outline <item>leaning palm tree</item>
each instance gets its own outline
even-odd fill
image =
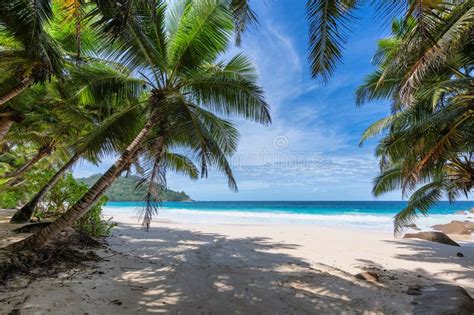
[[[76,133],[70,138],[74,139],[63,144],[66,148],[68,159],[34,196],[14,214],[9,222],[18,224],[29,222],[37,206],[50,190],[75,163],[84,158],[93,163],[97,163],[103,155],[117,153],[132,140],[137,127],[140,123],[142,106],[139,102],[139,97],[143,93],[142,82],[110,67],[103,63],[95,61],[89,64],[83,64],[70,70],[68,78],[57,83],[54,90],[60,95],[55,101],[55,107],[60,109],[61,114],[76,124]],[[73,104],[72,110],[69,114],[57,104]],[[106,111],[106,115],[101,114]]]
[[[15,145],[29,145],[37,148],[36,152],[21,165],[15,169],[0,177],[8,180],[0,189],[6,186],[15,186],[28,171],[44,158],[49,156],[55,151],[63,149],[65,144],[79,133],[83,125],[84,119],[77,115],[77,109],[66,102],[57,101],[55,93],[47,93],[40,99],[32,99],[31,102],[25,102],[19,105],[25,112],[23,121],[15,126],[5,140]],[[14,101],[24,99],[23,95]],[[25,95],[30,93],[28,90]]]
[[[29,222],[39,204],[47,194],[64,175],[70,169],[82,158],[94,163],[100,162],[100,157],[108,154],[112,154],[120,150],[122,144],[129,141],[140,121],[140,106],[130,106],[109,117],[99,124],[95,124],[89,127],[95,127],[94,129],[90,128],[84,135],[78,137],[78,139],[71,147],[68,159],[31,199],[18,210],[11,218],[10,223],[19,224]]]
[[[262,90],[256,83],[255,71],[246,58],[240,55],[229,60],[216,63],[216,58],[226,51],[234,31],[233,18],[228,5],[216,0],[188,1],[168,7],[163,1],[143,2],[133,8],[124,30],[119,38],[115,37],[107,44],[117,49],[108,55],[141,76],[150,88],[145,115],[146,119],[142,129],[117,160],[97,181],[81,199],[52,224],[33,236],[11,246],[13,249],[38,248],[85,214],[121,173],[132,165],[149,142],[155,142],[158,148],[162,142],[159,130],[176,121],[184,120],[192,138],[192,143],[196,148],[193,157],[199,162],[201,169],[205,175],[208,168],[214,166],[230,175],[230,166],[226,159],[225,138],[215,138],[212,128],[205,124],[205,119],[197,120],[197,112],[218,114],[227,116],[236,115],[259,122],[266,123],[270,122],[268,106],[264,99]],[[230,180],[230,185],[234,187],[234,182]],[[183,128],[180,122],[177,128]]]

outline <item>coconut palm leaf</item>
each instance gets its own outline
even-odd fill
[[[437,30],[430,30],[432,38],[428,45],[424,45],[423,50],[420,54],[419,61],[414,64],[405,75],[404,84],[399,91],[404,100],[408,100],[425,76],[429,74],[431,70],[436,70],[447,61],[450,55],[454,53],[463,45],[465,41],[469,41],[468,37],[471,35],[472,26],[474,21],[474,2],[470,1],[466,1],[465,3],[455,6],[447,19],[445,17]]]
[[[192,91],[197,103],[213,111],[227,116],[231,114],[241,115],[261,123],[269,123],[271,122],[268,104],[264,100],[263,92],[258,86],[256,82],[256,72],[249,61],[243,55],[237,55],[226,64],[221,64],[192,72],[192,77],[184,82],[183,87],[184,92]]]
[[[240,46],[241,42],[242,34],[247,30],[249,26],[254,25],[259,23],[257,15],[252,9],[249,4],[249,0],[231,0],[230,3],[230,9],[234,19],[235,39],[236,45]]]
[[[138,104],[124,109],[106,119],[98,126],[90,131],[87,135],[74,145],[76,152],[83,152],[82,155],[92,162],[98,163],[103,157],[109,156],[114,153],[123,150],[124,146],[132,140],[143,125],[142,114],[143,110]]]
[[[361,1],[327,0],[308,0],[306,4],[307,14],[307,18],[309,22],[310,46],[310,52],[309,59],[311,63],[311,72],[314,77],[320,77],[325,83],[332,76],[336,68],[342,61],[343,48],[346,43],[351,24],[355,18],[354,13]]]
[[[418,212],[426,216],[429,210],[436,202],[440,201],[443,195],[442,190],[443,180],[436,180],[425,185],[420,188],[414,193],[412,195],[408,201],[408,205],[394,217],[394,228],[395,234],[399,233],[404,226],[414,221],[418,216]]]
[[[171,81],[178,71],[185,71],[194,69],[204,63],[213,62],[221,51],[225,50],[234,31],[231,13],[223,3],[217,0],[208,0],[204,1],[190,2],[185,6],[183,14],[176,29],[175,33],[170,34],[168,49],[169,62],[174,65],[169,75]]]

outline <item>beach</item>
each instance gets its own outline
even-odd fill
[[[0,0],[0,315],[191,314],[355,314],[474,315],[474,1],[382,1],[62,0]]]
[[[104,260],[91,267],[64,272],[56,277],[39,279],[22,288],[13,289],[5,295],[1,313],[7,313],[16,307],[23,314],[89,314],[180,313],[184,314],[209,313],[283,314],[292,313],[412,313],[417,306],[419,296],[408,293],[415,287],[428,289],[439,283],[463,287],[470,295],[474,296],[474,244],[470,236],[451,236],[462,245],[458,247],[419,240],[396,238],[390,233],[298,224],[231,224],[210,222],[190,223],[157,218],[148,232],[141,228],[137,217],[132,213],[110,211],[105,214],[112,215],[118,226],[107,240],[108,246],[97,251]],[[357,279],[353,275],[366,271],[375,272],[380,279],[374,282]],[[464,257],[456,256],[460,251]]]

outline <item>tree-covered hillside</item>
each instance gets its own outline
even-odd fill
[[[140,178],[136,176],[127,176],[129,177],[120,176],[114,183],[106,192],[105,195],[108,197],[109,201],[143,201],[146,193],[146,188],[142,186],[138,188],[136,187],[138,182],[140,181]],[[164,201],[191,201],[190,197],[184,192],[179,192],[167,189],[161,193],[161,199]],[[101,174],[96,174],[86,178],[79,178],[78,181],[82,181],[89,186],[91,186],[100,178]]]

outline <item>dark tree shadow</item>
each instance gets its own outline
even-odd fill
[[[458,247],[442,244],[419,240],[412,240],[408,241],[398,240],[384,242],[394,244],[400,248],[407,248],[417,253],[415,254],[398,254],[393,257],[403,260],[432,263],[450,263],[462,267],[462,271],[450,269],[444,270],[445,273],[456,274],[455,280],[466,279],[474,279],[474,243],[462,243],[462,247]],[[461,253],[463,257],[458,257],[458,253]],[[435,280],[439,280],[435,277],[431,276]]]
[[[322,265],[318,266],[311,265],[300,258],[277,252],[282,249],[295,249],[299,245],[278,243],[262,237],[244,238],[227,238],[223,235],[160,227],[155,227],[148,233],[135,227],[121,224],[110,241],[116,251],[106,257],[112,265],[119,264],[119,268],[110,268],[106,262],[103,266],[100,275],[92,274],[93,291],[87,290],[94,300],[116,305],[117,313],[159,312],[188,313],[252,313],[315,313],[319,314],[336,313],[366,313],[371,312],[398,313],[410,310],[411,297],[380,284],[374,284],[354,279],[352,275],[331,267]],[[107,294],[100,295],[105,290],[99,286],[111,287]]]
[[[358,259],[361,268],[368,270],[373,270],[380,274],[382,282],[386,282],[391,281],[392,286],[397,286],[403,291],[412,286],[428,287],[438,283],[447,283],[445,275],[449,275],[449,278],[455,281],[473,296],[472,286],[474,275],[474,244],[469,242],[463,243],[462,247],[458,247],[442,244],[419,240],[411,239],[409,240],[388,240],[382,241],[387,243],[392,244],[399,249],[408,249],[409,254],[393,254],[394,258],[411,262],[425,263],[422,267],[406,269],[387,269],[387,267],[372,260]],[[430,263],[436,264],[443,263],[446,268],[436,272],[430,271]],[[462,253],[462,257],[458,257],[458,253]],[[413,278],[414,273],[417,277]],[[457,268],[449,267],[451,265]]]

